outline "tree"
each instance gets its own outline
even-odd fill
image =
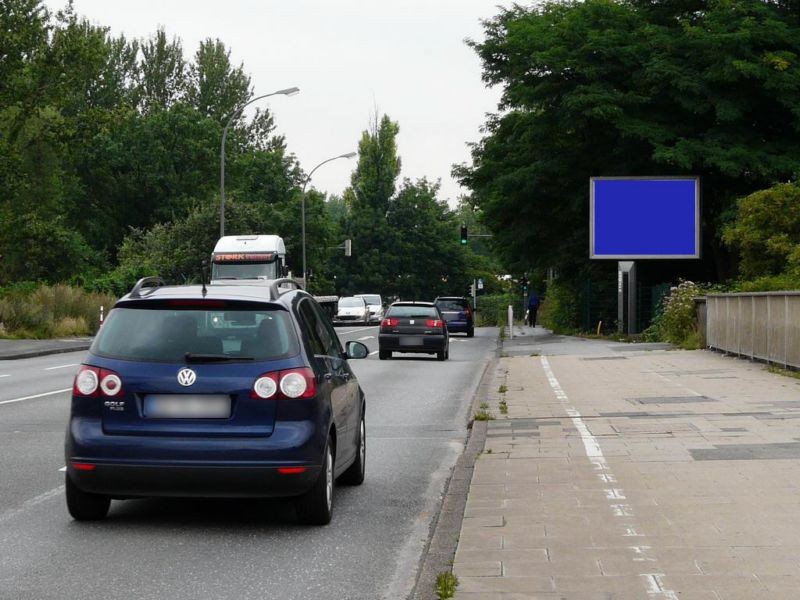
[[[800,275],[800,187],[794,184],[782,184],[754,193],[739,200],[735,220],[724,229],[724,241],[739,250],[741,258],[740,268],[742,276],[749,279],[780,274],[790,270]]]
[[[347,236],[352,239],[353,255],[344,265],[342,286],[345,292],[355,293],[359,291],[380,290],[397,276],[395,242],[399,233],[388,227],[387,214],[395,189],[396,180],[399,175],[401,162],[397,154],[396,137],[400,127],[385,114],[379,121],[376,114],[369,130],[363,131],[358,150],[359,157],[357,166],[351,177],[351,185],[345,193],[345,201],[349,203],[349,220],[346,226]]]
[[[433,300],[437,295],[461,294],[471,281],[467,273],[467,249],[462,248],[458,242],[459,225],[455,215],[443,200],[438,200],[439,184],[430,182],[423,178],[415,182],[405,179],[400,190],[389,206],[387,221],[390,229],[399,233],[395,245],[391,250],[397,267],[396,276],[384,291],[402,298]]]
[[[231,115],[236,109],[244,104],[252,95],[250,77],[245,74],[242,65],[233,68],[230,61],[230,53],[220,40],[207,39],[201,43],[195,55],[195,59],[189,70],[190,72],[189,101],[200,113],[219,121]]]
[[[141,109],[145,112],[168,109],[176,103],[184,99],[188,82],[186,73],[187,67],[183,55],[182,43],[176,38],[168,42],[165,30],[161,28],[141,46],[142,58],[139,68],[140,77],[138,87]]]
[[[483,81],[503,87],[501,113],[488,119],[485,138],[472,148],[472,164],[455,167],[454,172],[472,192],[472,197],[494,235],[493,244],[508,265],[557,266],[566,278],[591,268],[588,263],[588,180],[594,175],[700,175],[703,183],[704,263],[706,277],[726,278],[734,274],[735,262],[721,242],[721,226],[732,217],[736,198],[800,174],[800,149],[795,142],[800,131],[800,29],[796,18],[772,4],[747,0],[677,0],[668,2],[589,0],[582,2],[547,2],[532,8],[513,6],[485,23],[486,39],[472,44],[483,61]]]

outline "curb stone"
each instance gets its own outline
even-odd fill
[[[499,358],[493,358],[486,365],[471,405],[469,433],[464,450],[458,459],[446,484],[441,507],[432,525],[432,534],[423,554],[415,585],[409,598],[411,600],[436,600],[436,576],[442,572],[451,572],[459,539],[475,462],[484,449],[486,437],[487,425],[486,421],[472,421],[472,415],[481,402],[487,398],[489,386],[497,367]]]

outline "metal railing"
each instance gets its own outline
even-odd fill
[[[800,368],[800,291],[780,292],[714,294],[706,297],[706,343],[708,347],[754,359]]]

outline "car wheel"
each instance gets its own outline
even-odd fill
[[[446,351],[443,350],[436,353],[437,359],[437,360],[442,361],[446,360]]]
[[[387,360],[391,358],[391,352],[389,351],[383,350],[379,350],[379,359],[382,360]]]
[[[329,434],[324,455],[322,468],[318,478],[311,489],[296,500],[296,510],[299,520],[303,523],[311,525],[325,525],[330,523],[332,517],[334,480],[333,479],[333,467],[332,440]]]
[[[469,328],[467,332],[467,337],[472,338],[470,337],[474,337],[474,328]]]
[[[87,521],[100,520],[106,517],[110,506],[111,499],[107,496],[85,492],[79,489],[72,481],[69,475],[66,475],[65,483],[66,487],[66,497],[67,507],[70,514],[75,520],[82,521]]]
[[[346,471],[340,476],[339,481],[345,484],[352,485],[361,485],[365,478],[366,450],[366,438],[365,419],[362,408],[362,415],[360,425],[356,459]]]

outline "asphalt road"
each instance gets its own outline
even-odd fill
[[[350,600],[401,599],[410,594],[447,475],[463,447],[470,402],[484,368],[496,348],[496,329],[478,329],[473,339],[458,335],[451,338],[450,360],[443,363],[425,355],[409,355],[389,361],[377,360],[377,327],[339,327],[341,340],[362,340],[375,354],[352,363],[367,396],[367,478],[363,486],[336,488],[333,523],[326,527],[298,526],[290,502],[283,500],[190,500],[160,499],[115,501],[105,522],[77,523],[68,518],[63,497],[63,440],[72,376],[84,353],[72,353],[0,363],[0,599],[215,599]]]

